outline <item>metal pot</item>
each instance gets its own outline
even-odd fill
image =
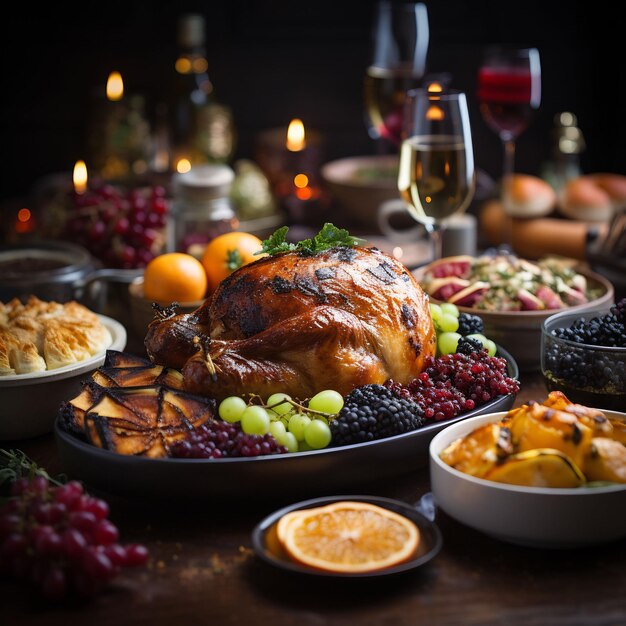
[[[137,269],[127,270],[102,268],[101,263],[91,255],[87,249],[71,243],[52,241],[39,241],[32,243],[0,246],[0,301],[6,302],[16,297],[23,300],[30,295],[34,295],[45,301],[67,302],[73,300],[80,302],[97,312],[103,313],[106,306],[107,294],[107,283],[112,282],[129,283],[142,274],[143,270]]]

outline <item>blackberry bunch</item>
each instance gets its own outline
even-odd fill
[[[626,347],[626,297],[609,309],[608,313],[586,320],[579,318],[569,327],[558,328],[551,331],[552,337],[570,341],[581,346],[563,345],[551,339],[547,339],[544,360],[544,370],[549,378],[564,382],[573,388],[603,393],[623,393],[626,389],[626,361],[617,355],[586,348],[581,344],[596,346],[615,347]]]
[[[582,317],[576,320],[570,327],[552,329],[553,336],[581,344],[610,347],[626,347],[626,297],[610,309],[608,313],[586,320]]]
[[[259,435],[246,434],[239,423],[230,423],[217,420],[210,420],[189,433],[187,438],[176,442],[169,451],[169,456],[180,458],[219,458],[250,457],[286,453],[287,448],[278,444],[271,434]]]
[[[335,420],[331,421],[330,425],[332,436],[331,446],[340,446],[376,440],[411,431],[418,429],[424,423],[423,410],[413,401],[402,398],[392,390],[378,384],[368,384],[355,389],[346,396],[344,406]]]
[[[480,353],[483,349],[483,344],[479,339],[465,336],[462,336],[457,345],[457,352],[463,354],[468,355],[474,353]]]
[[[478,315],[461,312],[459,315],[459,326],[457,331],[460,335],[464,336],[472,334],[484,334],[484,326],[482,318]]]

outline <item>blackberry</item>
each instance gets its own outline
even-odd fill
[[[461,312],[459,316],[459,326],[457,332],[463,336],[471,334],[484,334],[484,326],[482,318],[477,315]]]
[[[402,398],[391,390],[382,385],[368,384],[355,389],[346,396],[344,406],[335,420],[331,421],[330,425],[332,437],[331,443],[333,447],[376,440],[415,430],[424,424],[422,408],[412,401]]]
[[[467,337],[462,337],[458,342],[457,348],[456,352],[467,355],[474,353],[480,353],[483,349],[483,345],[481,341],[475,338]]]

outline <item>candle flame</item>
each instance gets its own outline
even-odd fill
[[[78,194],[83,194],[86,190],[87,186],[88,176],[86,165],[83,160],[78,160],[74,166],[73,175],[73,181],[75,192]]]
[[[190,171],[191,169],[191,162],[186,158],[180,158],[176,163],[176,171],[179,173],[186,173]]]
[[[291,121],[288,128],[286,146],[289,151],[296,152],[303,150],[306,146],[304,125],[301,120],[296,118]]]
[[[297,188],[301,189],[306,188],[309,182],[308,176],[304,174],[297,174],[294,178],[294,184]]]
[[[107,81],[106,90],[106,95],[108,100],[113,101],[118,101],[122,99],[124,91],[123,81],[120,72],[114,71],[110,73]]]
[[[443,120],[445,116],[444,112],[440,107],[435,105],[431,105],[428,110],[426,114],[426,120]]]
[[[429,85],[427,89],[428,93],[440,93],[444,90],[441,84],[437,82],[434,82]]]

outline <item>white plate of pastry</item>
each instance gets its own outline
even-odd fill
[[[102,365],[107,349],[123,350],[126,344],[127,334],[123,325],[111,318],[95,313],[78,302],[61,303],[44,301],[31,296],[25,303],[15,299],[8,303],[0,303],[0,391],[3,400],[0,404],[0,440],[21,439],[41,435],[51,431],[59,405],[68,394],[80,389],[80,384],[86,374]]]

